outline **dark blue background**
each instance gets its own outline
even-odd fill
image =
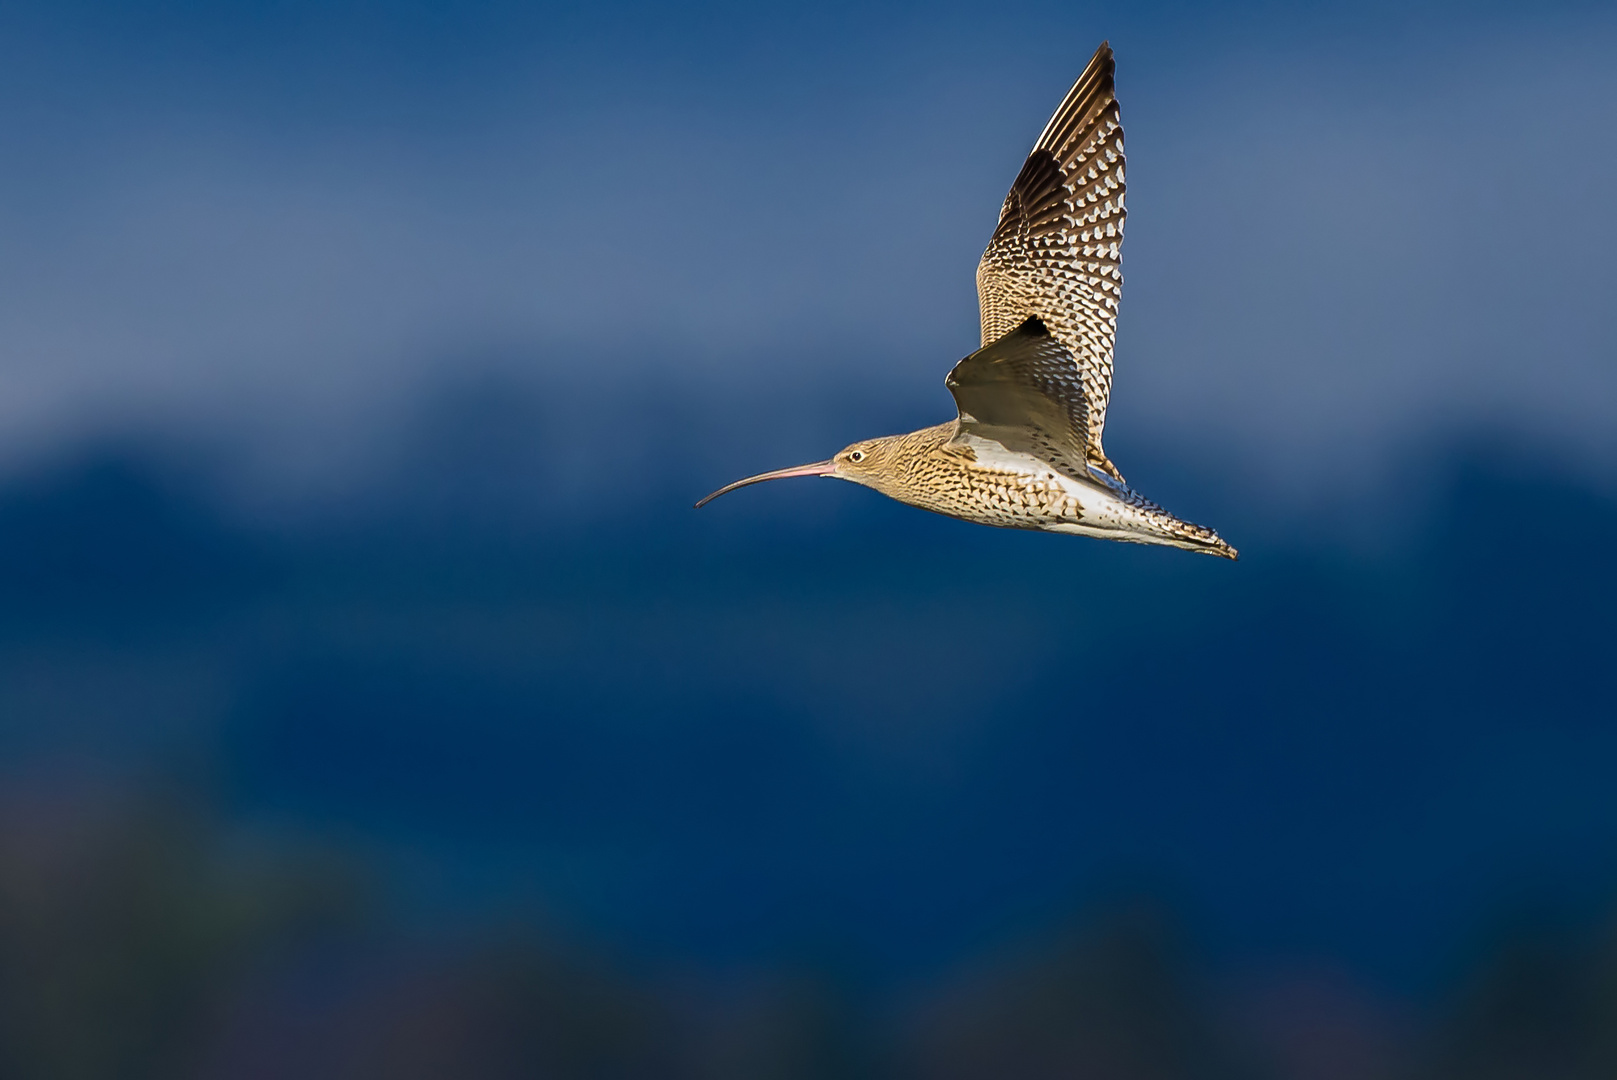
[[[241,4],[17,9],[5,16],[5,228],[0,586],[0,1071],[17,1076],[1592,1076],[1609,1071],[1617,844],[1612,310],[1613,26],[1605,11],[1365,8],[638,9]],[[948,416],[941,376],[976,336],[970,270],[1026,142],[1099,39],[1114,40],[1131,157],[1129,284],[1108,448],[1138,488],[1238,545],[1242,561],[965,526],[842,485],[793,481],[688,506],[722,481]]]

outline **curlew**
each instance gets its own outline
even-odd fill
[[[1134,491],[1103,451],[1102,436],[1111,389],[1116,321],[1121,286],[1120,251],[1126,214],[1123,135],[1114,88],[1115,63],[1110,45],[1103,43],[1053,115],[1016,177],[977,270],[982,347],[956,364],[945,381],[959,409],[956,419],[914,432],[855,442],[829,460],[750,476],[715,491],[696,505],[755,482],[801,476],[833,477],[864,485],[905,504],[973,522],[1176,547],[1234,559],[1237,551],[1210,529],[1180,520]]]

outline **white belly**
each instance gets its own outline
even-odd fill
[[[1047,503],[1041,512],[1031,510],[1023,520],[1024,526],[1054,532],[1195,549],[1204,546],[1187,540],[1176,533],[1177,520],[1105,474],[1091,468],[1090,483],[1057,472],[1048,464],[1034,457],[1007,450],[997,442],[981,439],[970,439],[979,466],[1014,477],[1028,485],[1059,492],[1062,498]],[[991,524],[1003,524],[1007,522],[984,519]]]

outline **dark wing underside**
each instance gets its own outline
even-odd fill
[[[1114,89],[1114,62],[1111,48],[1103,43],[1068,94],[1035,145],[1004,202],[998,225],[977,269],[982,344],[990,345],[1031,317],[1040,319],[1054,339],[1067,348],[1085,399],[1085,450],[1090,461],[1121,480],[1102,450],[1102,436],[1111,387],[1117,308],[1121,285],[1120,251],[1125,215],[1124,141]]]
[[[1070,350],[1050,334],[1040,319],[1030,318],[998,340],[960,361],[945,381],[959,408],[957,441],[969,435],[992,440],[1012,451],[1032,455],[1073,478],[1088,479],[1087,406],[1084,388]]]

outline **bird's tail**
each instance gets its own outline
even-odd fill
[[[1165,510],[1134,492],[1129,491],[1129,500],[1148,522],[1150,530],[1159,534],[1163,543],[1189,550],[1234,560],[1238,560],[1238,551],[1210,528],[1181,520]]]

